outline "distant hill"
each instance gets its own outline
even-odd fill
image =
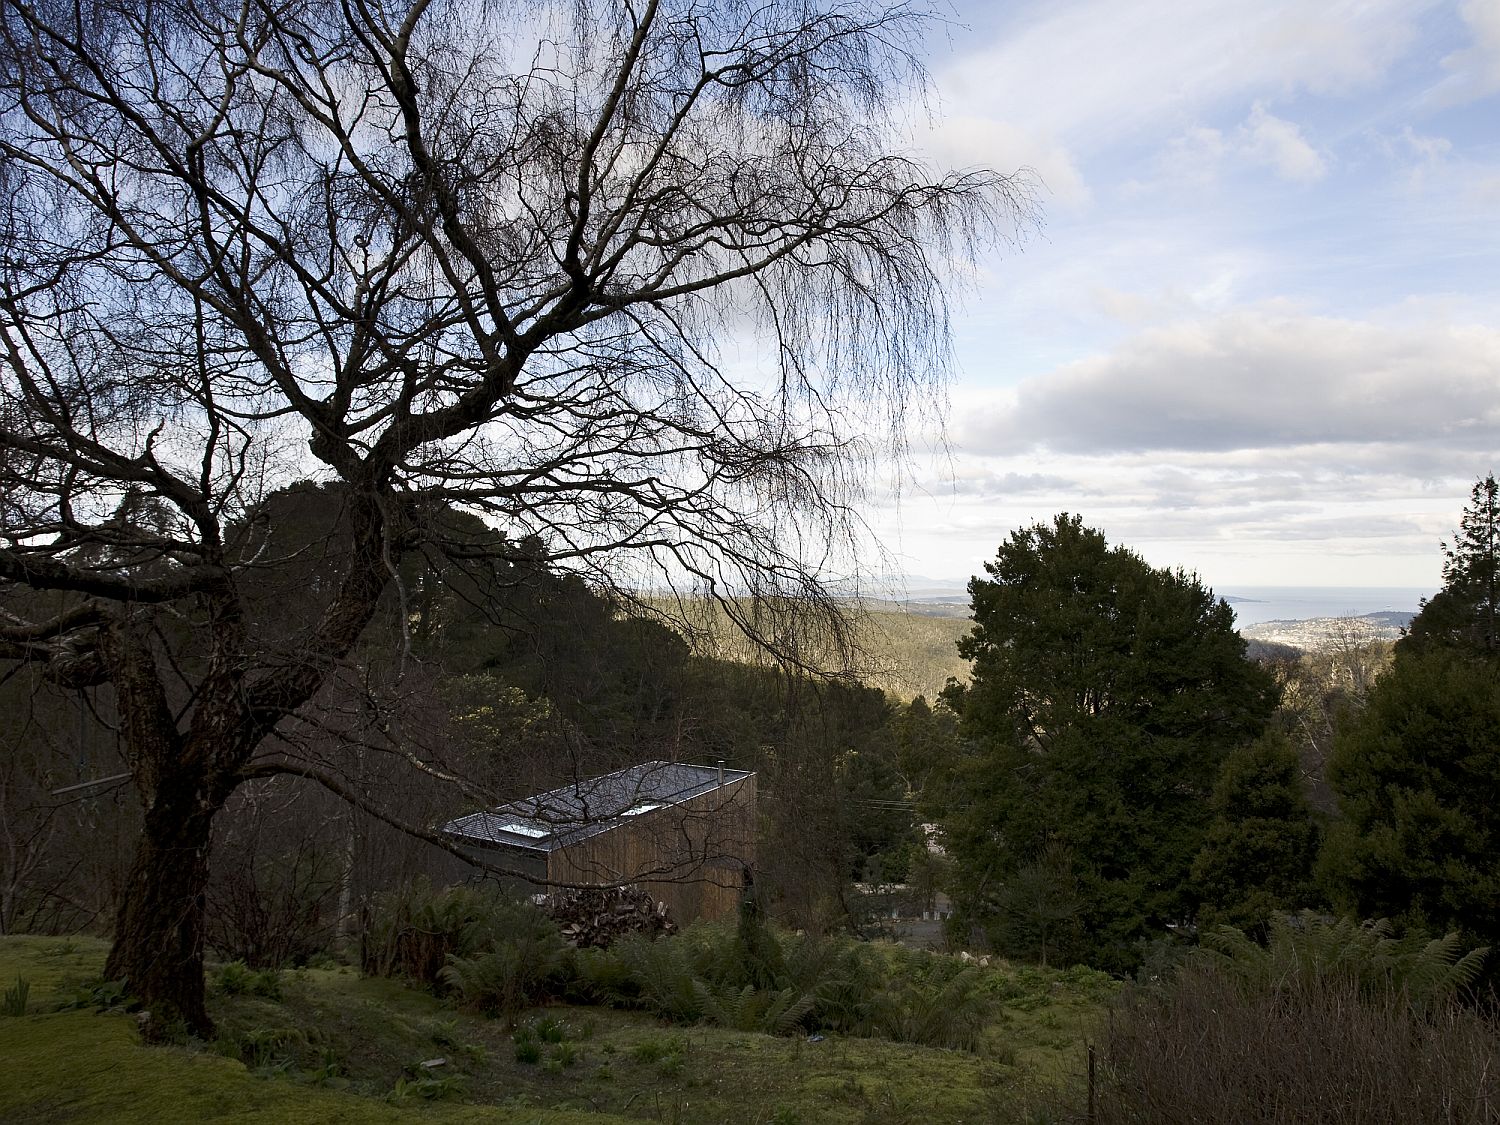
[[[971,665],[957,654],[956,642],[971,630],[969,598],[962,596],[958,603],[929,601],[909,602],[867,602],[864,606],[864,645],[883,669],[876,674],[881,678],[869,681],[906,700],[920,694],[932,699],[950,677],[967,682]]]
[[[920,694],[933,699],[950,677],[966,682],[970,671],[968,662],[959,657],[955,643],[971,629],[969,598],[965,595],[940,595],[902,600],[863,599],[849,604],[856,616],[856,638],[862,653],[854,670],[863,681],[906,701]],[[1411,612],[1383,611],[1360,616],[1268,621],[1242,627],[1239,631],[1248,643],[1248,656],[1260,660],[1292,659],[1300,652],[1315,652],[1399,638],[1413,616]],[[699,643],[700,652],[723,659],[756,662],[763,657],[724,621],[708,626],[712,639]]]
[[[906,701],[920,694],[932,699],[951,676],[966,681],[970,665],[957,654],[956,641],[970,630],[968,597],[955,595],[961,602],[938,600],[891,601],[867,599],[849,603],[856,622],[855,638],[861,653],[854,669],[862,681]],[[709,634],[696,645],[702,655],[756,664],[764,657],[718,613],[709,610],[706,603],[696,603],[694,613],[701,609],[705,617],[695,623]],[[822,656],[831,666],[833,652]]]

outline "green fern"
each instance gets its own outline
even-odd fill
[[[1335,979],[1350,979],[1366,990],[1402,992],[1414,1006],[1424,1009],[1444,1001],[1477,980],[1489,947],[1480,947],[1460,955],[1461,941],[1456,933],[1428,941],[1419,936],[1397,938],[1388,920],[1357,923],[1349,919],[1329,920],[1310,912],[1273,918],[1266,946],[1260,945],[1235,928],[1223,927],[1203,936],[1202,957],[1251,989],[1310,987]]]
[[[767,993],[757,991],[755,987],[749,984],[737,989],[732,985],[716,987],[700,979],[694,979],[693,986],[705,1019],[720,1026],[743,1031],[760,1031]]]
[[[785,988],[768,995],[768,1001],[761,1016],[759,1029],[767,1034],[783,1036],[802,1030],[816,1005],[817,999],[814,995],[798,992],[792,988]]]
[[[631,935],[616,944],[615,951],[630,971],[638,987],[641,1003],[664,1018],[681,1023],[695,1023],[703,1017],[702,1003],[696,985],[699,978],[694,970],[689,943],[670,939],[652,942],[638,935]]]
[[[752,984],[737,988],[731,985],[717,987],[701,980],[695,980],[694,985],[705,1019],[710,1022],[731,1029],[775,1035],[787,1035],[801,1028],[816,1005],[816,997],[790,988],[776,990],[756,989]]]
[[[994,1000],[984,989],[982,972],[975,968],[965,966],[945,981],[934,983],[899,979],[877,1000],[874,1016],[875,1033],[894,1040],[929,1046],[968,1050],[977,1050],[994,1010]]]

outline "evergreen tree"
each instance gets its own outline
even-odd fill
[[[1439,647],[1461,648],[1491,656],[1500,655],[1500,635],[1497,631],[1497,602],[1500,598],[1500,485],[1492,472],[1476,482],[1452,543],[1444,543],[1443,589],[1423,603],[1421,612],[1414,618],[1400,648],[1411,652]]]
[[[1466,652],[1401,652],[1392,670],[1377,681],[1364,711],[1339,731],[1330,765],[1330,779],[1339,796],[1343,819],[1332,828],[1321,866],[1338,903],[1365,917],[1391,917],[1438,932],[1457,930],[1487,943],[1500,939],[1500,811],[1494,796],[1500,789],[1500,666]]]
[[[1083,910],[1073,856],[1069,849],[1054,842],[1044,847],[1035,859],[1019,867],[996,897],[996,917],[989,930],[992,943],[1036,960],[1046,969],[1050,957],[1055,963],[1076,953],[1081,948],[1080,916]]]
[[[943,829],[958,868],[954,898],[970,921],[985,924],[999,916],[1007,882],[1054,843],[1073,855],[1090,959],[1111,968],[1129,967],[1135,941],[1191,913],[1185,886],[1208,819],[1207,799],[1228,750],[1261,733],[1276,701],[1270,673],[1246,660],[1230,608],[1192,575],[1157,568],[1066,514],[1013,534],[970,587],[976,626],[959,648],[973,662],[972,687],[951,686],[944,696],[959,714],[967,752],[956,766]]]
[[[1214,816],[1192,868],[1192,879],[1200,899],[1200,929],[1227,924],[1246,931],[1260,931],[1273,914],[1312,906],[1317,898],[1312,875],[1318,847],[1318,829],[1303,791],[1297,751],[1283,734],[1271,733],[1231,753],[1225,761],[1210,802]]]

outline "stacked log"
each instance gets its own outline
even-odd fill
[[[577,948],[605,948],[627,934],[642,933],[652,937],[676,932],[678,927],[671,918],[666,903],[655,900],[643,887],[630,886],[555,890],[546,896],[542,909],[559,925],[564,939]]]

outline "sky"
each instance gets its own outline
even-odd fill
[[[1213,585],[1439,586],[1442,540],[1452,534],[1475,478],[1500,468],[1500,0],[1445,3],[1323,0],[1068,0],[1040,3],[961,4],[947,33],[933,36],[928,58],[940,123],[918,143],[946,166],[1028,170],[1039,180],[1043,226],[1020,245],[988,252],[957,308],[947,445],[920,443],[899,503],[881,502],[870,520],[902,572],[925,579],[966,579],[1014,528],[1070,510],[1159,566],[1185,567]]]

